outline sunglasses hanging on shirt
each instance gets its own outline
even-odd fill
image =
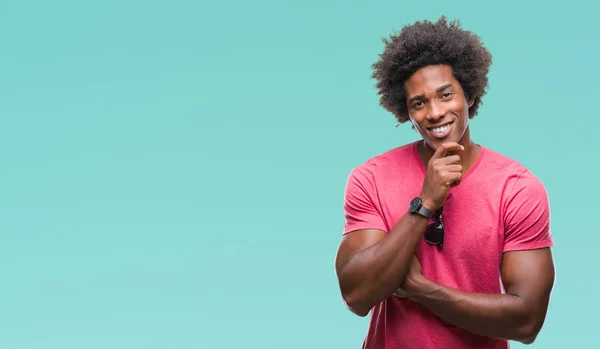
[[[444,240],[444,228],[442,220],[442,216],[443,206],[435,212],[434,218],[435,216],[435,221],[427,225],[424,236],[426,242],[430,244],[438,246],[438,248],[442,248]]]

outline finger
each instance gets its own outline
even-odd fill
[[[461,163],[461,159],[460,156],[456,155],[450,155],[452,156],[447,156],[436,160],[436,164],[437,163],[441,165],[459,164]]]
[[[446,142],[448,143],[443,143],[435,152],[432,158],[440,158],[445,157],[448,153],[449,152],[455,152],[464,150],[464,147],[456,142]]]
[[[462,177],[462,173],[452,172],[451,172],[446,175],[445,179],[444,183],[445,181],[446,186],[451,187],[457,186],[460,182]]]
[[[405,291],[400,288],[399,288],[394,292],[394,296],[395,296],[399,298],[407,298],[408,296],[408,295]]]
[[[458,164],[451,164],[444,167],[444,169],[450,173],[462,173],[463,169],[463,166]]]

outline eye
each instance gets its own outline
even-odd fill
[[[452,94],[451,92],[450,92],[446,92],[442,94],[442,98],[448,98],[453,95]]]
[[[421,101],[419,101],[412,104],[413,109],[414,108],[417,109],[423,106],[424,103]]]

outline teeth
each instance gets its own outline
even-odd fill
[[[432,127],[432,131],[436,133],[440,133],[446,131],[450,126],[450,124],[448,124],[441,127],[433,128]]]

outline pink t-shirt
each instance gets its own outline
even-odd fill
[[[481,146],[480,155],[472,168],[463,177],[459,186],[452,188],[443,208],[444,244],[442,250],[422,240],[415,253],[422,265],[423,275],[440,284],[469,292],[502,293],[500,273],[502,253],[506,251],[541,248],[554,246],[550,228],[550,213],[547,193],[541,181],[518,162]],[[344,209],[345,215],[344,234],[360,229],[378,229],[389,232],[403,215],[407,213],[410,201],[420,194],[426,170],[418,154],[417,141],[391,150],[370,159],[353,170],[348,178],[344,199]],[[509,348],[509,342],[476,335],[449,324],[415,302],[393,296],[373,307],[363,349],[420,349]]]

